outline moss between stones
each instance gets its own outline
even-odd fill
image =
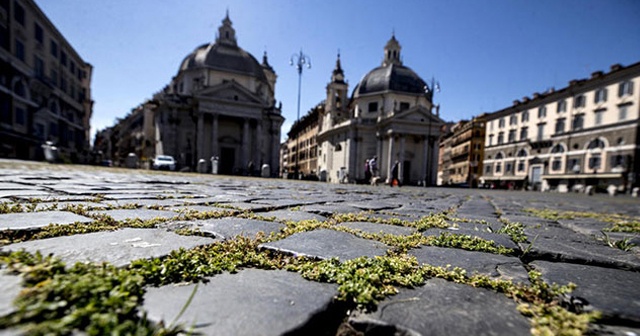
[[[527,208],[526,211],[539,217],[555,221],[563,219],[588,218],[593,218],[603,222],[610,223],[611,227],[605,228],[605,231],[617,232],[640,233],[640,218],[630,216],[622,214],[599,213],[591,212],[561,211],[546,209],[541,209]]]

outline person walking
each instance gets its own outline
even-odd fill
[[[369,166],[372,176],[374,177],[378,176],[377,160],[377,156],[374,156],[373,158],[369,160]]]
[[[398,178],[399,168],[399,162],[400,161],[396,160],[392,168],[391,173],[391,177],[389,183],[392,188],[394,184],[397,184],[398,187],[401,187],[401,183]]]
[[[365,159],[365,164],[364,168],[365,176],[365,183],[370,183],[372,175],[371,173],[369,161]]]

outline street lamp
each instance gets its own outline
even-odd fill
[[[300,109],[301,87],[301,81],[303,69],[306,66],[309,70],[311,67],[311,61],[309,56],[304,54],[303,55],[302,48],[298,54],[292,54],[289,64],[296,67],[299,76],[298,85],[297,110],[297,118],[296,123],[299,123],[300,119]],[[299,158],[300,154],[299,141],[299,134],[296,134],[296,151],[295,172],[295,176],[298,180],[299,168]]]

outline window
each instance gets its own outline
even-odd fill
[[[14,20],[24,26],[25,24],[25,11],[23,7],[16,1],[14,1]]]
[[[604,143],[600,138],[597,138],[593,140],[588,144],[587,149],[592,150],[597,149],[601,149],[605,148],[605,144]]]
[[[554,171],[558,171],[561,170],[562,165],[562,161],[561,158],[554,158],[552,161],[552,168],[550,168]]]
[[[34,23],[34,37],[38,43],[39,42],[41,45],[43,42],[44,36],[43,29],[38,23]]]
[[[516,140],[516,130],[514,129],[512,130],[510,130],[508,134],[508,142],[515,142]]]
[[[559,113],[566,112],[567,104],[565,99],[558,101],[557,106],[557,113]]]
[[[338,152],[339,151],[343,150],[342,149],[340,144],[337,144],[335,147],[334,151]]]
[[[500,153],[497,153],[495,158],[496,160],[500,160],[504,158],[504,156],[502,152],[498,152]]]
[[[511,172],[512,170],[512,163],[506,163],[505,166],[505,172]]]
[[[21,97],[26,98],[26,89],[22,81],[17,81],[14,86],[14,90],[15,94]]]
[[[503,132],[499,132],[497,141],[498,143],[498,145],[503,144],[504,140],[504,134]]]
[[[490,146],[493,145],[493,139],[494,135],[492,134],[490,134],[489,137],[489,141],[488,145]]]
[[[71,73],[75,73],[75,63],[72,61],[70,61],[69,65],[69,69]],[[182,91],[181,89],[180,91]]]
[[[510,125],[516,125],[517,123],[517,116],[515,115],[511,115],[510,118]]]
[[[51,83],[55,86],[59,85],[58,84],[58,72],[54,69],[52,68],[50,72],[50,77]]]
[[[50,43],[50,51],[51,55],[57,58],[58,56],[58,43],[53,40],[51,40]]]
[[[553,154],[557,154],[564,153],[564,147],[560,144],[556,144],[553,148],[552,146],[551,153]]]
[[[517,171],[520,172],[524,172],[525,170],[525,161],[523,160],[519,160],[521,161],[518,161],[517,167]]]
[[[622,155],[616,155],[612,157],[611,158],[611,167],[614,168],[625,168],[626,166],[625,157]]]
[[[501,162],[497,162],[496,164],[495,171],[496,173],[500,173],[502,169],[500,168],[502,168],[502,164]]]
[[[538,113],[538,118],[542,118],[546,117],[546,108],[545,106],[541,106],[540,108],[539,106]]]
[[[544,123],[542,123],[537,125],[537,141],[541,141],[544,137],[544,129],[546,124]]]
[[[67,91],[67,80],[65,75],[62,75],[61,77],[61,81],[60,86],[61,90],[66,93]]]
[[[15,109],[15,122],[16,124],[24,126],[25,124],[25,116],[26,112],[23,108],[17,107]]]
[[[570,159],[569,164],[568,166],[572,168],[570,169],[575,173],[579,173],[581,169],[580,164],[580,159],[579,159],[573,158],[575,159]]]
[[[559,118],[556,120],[555,129],[555,133],[558,134],[563,133],[565,129],[565,123],[566,119],[564,118]]]
[[[617,108],[619,108],[618,113],[618,119],[621,121],[627,119],[628,109],[629,104],[626,105],[622,105]]]
[[[401,102],[400,105],[400,111],[404,111],[409,109],[410,108],[410,104],[406,102]]]
[[[43,140],[45,135],[44,130],[44,125],[40,123],[36,123],[35,126],[35,133],[37,138],[41,140]]]
[[[58,135],[58,126],[55,122],[51,122],[50,124],[49,133],[52,136],[57,137]]]
[[[43,60],[36,56],[35,59],[35,66],[34,68],[36,77],[43,78],[45,73],[44,64]]]
[[[528,127],[522,127],[520,131],[520,140],[522,141],[527,139],[528,137]]]
[[[485,167],[485,173],[489,174],[490,172],[491,174],[492,168],[490,164],[489,164],[488,163]]]
[[[503,128],[505,125],[505,120],[504,118],[500,118],[499,121],[499,128]]]
[[[376,102],[370,102],[368,105],[368,112],[377,112],[378,108],[378,103]]]
[[[583,128],[584,124],[584,115],[582,114],[578,114],[580,115],[575,115],[572,122],[572,129],[575,130],[580,130]]]
[[[523,111],[522,113],[521,120],[522,122],[526,122],[529,121],[529,115],[528,111]]]
[[[527,153],[525,149],[520,149],[517,153],[516,157],[526,157],[527,155]]]
[[[66,67],[67,63],[67,56],[66,52],[62,51],[61,52],[60,59],[61,65]]]
[[[603,120],[603,116],[606,111],[606,109],[600,109],[594,111],[595,119],[595,125],[601,125]]]
[[[595,90],[594,103],[606,102],[607,98],[607,90],[603,88],[602,88]]]
[[[629,80],[627,81],[622,82],[619,84],[618,97],[622,97],[626,95],[632,95],[633,93],[633,82]]]
[[[25,50],[24,45],[21,40],[16,39],[15,42],[15,53],[17,58],[24,62],[25,60]]]
[[[574,108],[583,107],[585,106],[585,100],[586,100],[584,95],[579,95],[574,98]]]
[[[589,159],[588,165],[589,169],[593,169],[593,170],[602,168],[601,167],[601,154],[599,153],[593,153]]]

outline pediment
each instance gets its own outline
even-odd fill
[[[421,106],[417,106],[412,108],[394,115],[390,118],[392,122],[398,122],[423,123],[425,122],[433,124],[441,124],[445,122],[437,116],[430,113],[429,110]]]
[[[259,97],[236,82],[232,80],[215,86],[206,88],[198,92],[196,96],[201,97],[212,98],[220,100],[225,100],[243,102],[247,102],[257,104],[261,104],[263,103]]]

